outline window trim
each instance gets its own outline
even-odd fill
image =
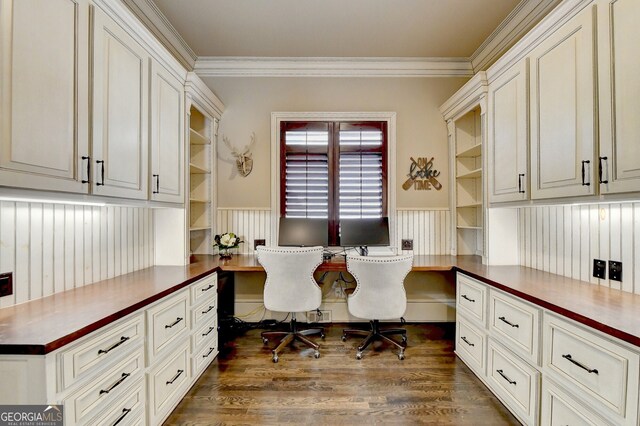
[[[278,226],[280,214],[280,132],[281,122],[288,121],[382,121],[387,123],[387,192],[386,196],[387,202],[387,214],[389,218],[390,240],[393,245],[396,235],[395,229],[396,223],[396,112],[271,112],[271,167],[270,171],[271,179],[271,225],[272,245],[277,245]]]

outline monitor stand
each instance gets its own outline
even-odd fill
[[[361,246],[358,248],[356,248],[356,252],[357,250],[361,256],[368,256],[368,247],[366,246]]]

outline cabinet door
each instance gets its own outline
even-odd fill
[[[500,202],[524,200],[528,199],[528,187],[527,156],[528,144],[527,121],[528,117],[527,110],[528,103],[527,94],[527,60],[522,60],[491,83],[489,90],[489,144],[489,168],[490,202]]]
[[[145,50],[124,30],[96,7],[94,7],[93,34],[93,155],[92,161],[93,171],[92,189],[95,194],[131,198],[147,199],[148,167],[148,101],[149,57]]]
[[[596,186],[594,178],[594,157],[595,101],[593,8],[589,6],[556,31],[530,53],[530,73],[531,159],[531,195],[533,199],[587,195],[594,194]]]
[[[152,151],[151,160],[151,177],[150,184],[152,200],[169,202],[184,203],[183,196],[184,123],[185,119],[184,110],[184,88],[182,83],[159,64],[153,61],[151,76],[151,147]]]
[[[598,32],[599,59],[600,119],[600,156],[597,170],[601,193],[611,193],[640,191],[640,115],[640,57],[638,50],[638,41],[640,41],[640,2],[636,0],[601,0],[598,4],[598,16],[600,26]]]
[[[0,5],[0,119],[0,185],[72,192],[88,192],[88,185],[81,182],[88,179],[87,173],[88,159],[83,161],[82,157],[88,155],[87,113],[88,109],[88,44],[88,3],[84,0],[1,0]]]

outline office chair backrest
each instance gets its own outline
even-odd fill
[[[347,256],[347,269],[355,278],[357,286],[354,292],[348,299],[349,312],[359,318],[384,320],[397,319],[403,316],[406,310],[407,300],[403,282],[411,269],[413,260],[413,255],[404,255],[402,256],[377,256],[373,257],[353,256]]]
[[[279,312],[302,312],[316,309],[321,305],[322,293],[313,276],[314,271],[323,261],[322,255],[323,247],[307,247],[303,248],[285,247],[269,247],[259,246],[257,250],[259,263],[264,267],[267,276],[264,288],[264,304],[267,309]]]

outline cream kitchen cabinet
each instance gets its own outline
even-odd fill
[[[93,113],[92,162],[93,170],[92,189],[95,194],[129,198],[147,199],[148,169],[148,122],[149,54],[125,30],[98,8],[93,7]]]
[[[0,32],[2,41],[0,48],[0,185],[72,192],[87,192],[88,140],[88,23],[88,0],[0,0]]]
[[[600,192],[604,194],[636,191],[640,191],[640,107],[640,55],[638,55],[638,40],[640,40],[640,27],[638,23],[640,16],[640,2],[636,0],[601,0],[597,2],[598,22],[598,58],[600,130],[600,148],[597,173]]]
[[[494,80],[490,82],[488,96],[488,151],[489,171],[488,175],[489,193],[489,199],[490,203],[520,201],[529,199],[528,148],[528,97],[527,60],[523,59]]]
[[[184,203],[184,178],[183,174],[184,152],[184,84],[155,60],[151,64],[150,118],[151,128],[151,162],[150,199],[158,201]]]
[[[589,5],[533,49],[529,54],[530,66],[531,183],[531,199],[592,195],[596,192],[595,159],[595,133],[596,125],[594,63],[595,54],[594,7]]]

